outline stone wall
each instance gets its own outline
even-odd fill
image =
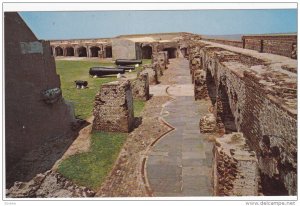
[[[198,75],[196,70],[202,70],[206,72],[206,78],[207,92],[214,106],[214,112],[220,130],[223,127],[225,133],[229,133],[238,131],[243,133],[247,139],[250,147],[257,154],[258,162],[262,184],[264,194],[283,195],[295,195],[297,192],[296,179],[297,151],[296,147],[297,127],[297,109],[296,104],[297,100],[296,89],[297,76],[295,72],[297,69],[297,62],[286,57],[280,57],[270,54],[263,54],[248,50],[201,41],[190,42],[189,51],[191,73]],[[199,85],[195,84],[195,91]],[[267,185],[274,185],[273,189]]]
[[[168,60],[168,55],[166,51],[159,51],[161,52],[153,53],[152,56],[152,64],[154,67],[154,68],[157,72],[158,77],[162,76],[164,72],[167,68]]]
[[[126,39],[118,38],[116,38],[112,40],[112,55],[113,59],[135,59],[137,58],[136,43],[133,41]]]
[[[104,84],[101,86],[100,91],[96,94],[93,113],[94,117],[93,126],[93,130],[112,132],[129,132],[133,129],[134,123],[134,118],[133,101],[130,80],[124,81],[117,81]]]
[[[218,43],[222,44],[227,45],[238,47],[243,48],[243,42],[241,41],[228,40],[222,39],[208,39],[204,38],[204,40],[205,40]]]
[[[13,12],[7,12],[4,14],[5,44],[5,103],[5,136],[6,158],[6,174],[11,173],[14,165],[24,154],[40,146],[47,140],[59,137],[64,138],[66,134],[71,131],[71,122],[75,119],[71,107],[67,105],[62,97],[60,86],[60,79],[56,72],[54,59],[51,55],[49,42],[45,41],[39,41],[17,13]],[[15,177],[17,181],[19,177]]]
[[[259,178],[258,163],[255,152],[250,150],[242,133],[232,133],[216,139],[214,150],[213,170],[214,184],[214,194],[218,196],[258,196],[259,192]]]
[[[268,53],[276,54],[289,57],[295,59],[297,59],[297,35],[254,35],[252,36],[244,36],[242,37],[244,46],[244,48],[251,49],[261,52]]]
[[[142,100],[144,101],[148,100],[150,96],[149,91],[149,80],[148,73],[139,73],[137,76],[137,78],[135,80],[131,81],[132,93],[134,99]]]
[[[141,75],[143,74],[147,74],[148,76],[150,86],[151,85],[159,84],[158,83],[158,78],[157,71],[156,67],[152,64],[150,65],[143,65],[143,69],[140,73]]]
[[[201,38],[204,40],[221,44],[232,46],[249,49],[257,51],[263,53],[268,53],[280,55],[288,57],[295,59],[297,59],[297,35],[293,35],[284,34],[280,35],[254,35],[248,36],[246,35],[242,36],[242,40],[240,41],[229,40],[223,39],[217,39]]]

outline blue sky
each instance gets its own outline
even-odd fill
[[[21,16],[39,39],[62,39],[83,38],[112,37],[123,34],[155,33],[160,32],[179,32],[183,31],[207,35],[249,34],[276,33],[282,33],[297,32],[297,9],[292,9],[278,10],[272,9],[264,10],[207,10],[173,11],[113,11],[81,12],[20,12]]]

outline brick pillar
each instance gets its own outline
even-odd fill
[[[213,170],[214,186],[214,191],[215,195],[220,196],[257,196],[259,193],[259,177],[258,162],[255,151],[250,150],[242,133],[232,133],[216,139],[214,149]]]
[[[99,93],[96,94],[94,107],[93,114],[94,115],[93,130],[112,132],[129,132],[133,129],[134,123],[133,99],[131,89],[131,85],[129,80],[125,81],[118,81],[107,83],[102,85]]]
[[[137,79],[136,79],[131,82],[132,88],[132,92],[134,100],[135,99],[144,100],[148,100],[150,95],[149,94],[149,80],[148,73],[139,73]]]
[[[78,57],[78,47],[76,45],[74,48],[74,56],[77,57]]]

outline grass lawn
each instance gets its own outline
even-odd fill
[[[94,132],[91,135],[91,147],[89,152],[74,155],[61,162],[58,168],[58,172],[79,185],[85,186],[97,191],[111,170],[127,137],[128,134],[124,133]],[[90,67],[101,65],[110,66],[114,64],[107,62],[102,63],[91,61],[80,61],[56,60],[57,73],[60,75],[62,92],[65,99],[73,102],[75,106],[75,111],[76,115],[84,119],[91,117],[92,113],[94,98],[99,89],[101,84],[117,80],[117,77],[95,78],[90,78],[88,72]],[[145,105],[145,101],[134,100],[134,113],[135,117],[139,117]],[[89,89],[76,89],[74,82],[76,80],[87,80]],[[143,60],[144,65],[152,61],[150,60]],[[141,70],[140,66],[135,72]]]
[[[61,82],[61,87],[63,95],[66,100],[72,101],[75,107],[75,114],[81,118],[85,119],[91,116],[93,107],[94,98],[96,94],[99,90],[101,84],[117,80],[115,76],[100,78],[91,78],[89,75],[89,68],[93,66],[112,66],[115,64],[111,62],[89,61],[80,61],[56,60],[56,68],[57,72],[60,76]],[[76,89],[74,81],[76,80],[84,80],[88,81],[88,89]],[[152,63],[150,59],[143,60],[143,64],[147,64]],[[141,66],[134,71],[136,72],[140,71],[142,67]]]
[[[118,133],[98,132],[93,132],[91,139],[91,148],[89,152],[74,155],[63,161],[58,167],[58,171],[67,178],[79,185],[85,186],[96,191],[101,185],[105,178],[112,168],[121,149],[123,144],[126,140],[127,134]]]

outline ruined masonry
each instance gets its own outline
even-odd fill
[[[222,136],[224,137],[217,138],[214,150],[213,170],[214,184],[214,191],[215,195],[220,196],[257,196],[259,193],[259,180],[258,163],[257,158],[255,152],[250,150],[242,133],[232,133]]]
[[[190,64],[190,72],[194,80],[195,98],[197,100],[209,97],[213,106],[213,111],[219,131],[226,134],[234,132],[241,132],[247,140],[248,146],[256,153],[263,195],[297,195],[296,185],[297,175],[297,104],[297,61],[290,58],[271,54],[261,53],[254,51],[212,42],[201,40],[194,35],[186,39],[189,45],[188,52]],[[205,117],[202,121],[202,132],[205,119]]]
[[[103,131],[110,132],[129,132],[133,129],[134,123],[133,99],[132,94],[130,80],[124,81],[117,81],[104,84],[101,86],[100,91],[96,94],[93,113],[94,117],[93,126],[93,130]]]
[[[31,180],[27,182],[15,182],[13,187],[12,187],[6,192],[7,197],[14,198],[40,198],[71,197],[93,197],[96,193],[86,187],[79,186],[75,184],[68,180],[58,173],[50,170],[43,173],[37,175]]]
[[[133,97],[134,99],[143,100],[145,101],[149,99],[150,96],[149,91],[149,82],[148,73],[139,73],[137,78],[135,80],[131,81],[132,91]]]
[[[166,51],[163,51],[159,52],[152,54],[152,63],[157,71],[158,76],[162,76],[164,71],[167,69],[168,57],[167,53]]]
[[[214,115],[215,114],[210,113],[210,114],[205,115],[201,118],[199,123],[200,131],[203,133],[211,133],[216,131],[217,127],[216,123],[216,119]]]

